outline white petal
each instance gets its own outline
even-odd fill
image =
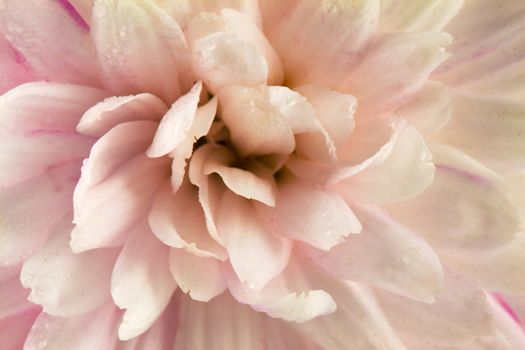
[[[110,298],[109,292],[110,274],[118,252],[116,249],[104,249],[78,254],[74,254],[69,247],[68,242],[72,226],[69,220],[65,219],[57,226],[52,236],[40,250],[24,263],[21,275],[21,282],[25,288],[32,288],[28,299],[32,302],[43,306],[45,312],[51,315],[67,317],[81,314],[99,307]]]
[[[266,83],[268,79],[268,64],[265,58],[257,49],[253,44],[244,42],[234,35],[221,32],[217,32],[196,40],[192,48],[192,58],[193,68],[200,78],[201,77],[206,85],[212,93],[217,93],[221,87],[230,85],[255,86]]]
[[[450,21],[454,19],[463,6],[464,0],[398,0],[392,1],[388,0],[386,1],[381,1],[381,6],[380,27],[382,31],[403,32],[441,31]]]
[[[166,105],[157,96],[146,93],[136,95],[111,97],[97,104],[89,109],[82,117],[77,126],[77,131],[83,134],[98,137],[100,137],[112,128],[121,123],[138,120],[146,120],[159,121],[167,110]]]
[[[124,95],[147,92],[157,95],[167,103],[171,103],[190,88],[193,81],[193,74],[190,66],[189,53],[182,31],[176,22],[166,13],[150,2],[144,1],[97,0],[93,9],[91,32],[97,51],[104,84],[107,89],[119,95]]]
[[[451,120],[441,132],[436,135],[436,139],[442,142],[453,146],[478,159],[493,169],[499,172],[510,172],[525,170],[525,144],[522,139],[525,134],[525,105],[524,101],[515,102],[501,98],[491,98],[479,95],[470,95],[455,93],[452,100],[453,108]]]
[[[195,117],[200,96],[202,89],[202,84],[199,80],[188,93],[181,97],[174,103],[166,114],[162,119],[152,144],[147,153],[151,158],[164,156],[174,150],[184,139],[187,135],[193,123]]]
[[[249,88],[237,86],[229,86],[222,89],[219,94],[219,100],[221,108],[220,115],[231,134],[231,139],[242,155],[252,154],[256,155],[277,153],[278,154],[291,154],[295,146],[294,137],[291,129],[288,124],[279,114],[275,112],[266,95],[266,90],[263,88]]]
[[[311,258],[328,272],[342,278],[354,280],[379,287],[404,296],[421,301],[432,302],[434,294],[438,292],[442,285],[443,273],[440,261],[430,246],[413,232],[396,222],[386,215],[378,207],[353,205],[356,214],[363,226],[363,230],[360,235],[348,237],[345,242],[325,252],[312,249],[306,250]]]
[[[244,304],[248,304],[254,309],[258,311],[263,312],[274,318],[279,318],[286,321],[303,322],[334,312],[336,309],[336,304],[330,295],[316,284],[316,277],[308,268],[292,258],[283,273],[273,279],[261,290],[255,290],[240,281],[233,270],[230,265],[224,264],[223,267],[229,290],[238,301]]]
[[[153,202],[153,206],[149,214],[149,225],[156,236],[166,245],[177,248],[182,248],[188,252],[201,257],[211,257],[223,260],[227,258],[227,254],[224,248],[217,243],[209,234],[207,228],[203,210],[198,201],[198,192],[188,183],[183,183],[179,190],[173,195],[169,182],[165,182],[163,186],[159,188]]]
[[[394,112],[397,117],[407,120],[410,124],[414,126],[423,134],[435,133],[444,128],[450,119],[452,110],[452,103],[448,89],[438,82],[428,81],[407,103]]]
[[[154,236],[145,222],[138,224],[141,228],[133,233],[127,241],[117,259],[111,278],[111,294],[116,305],[120,308],[126,310],[118,330],[120,340],[128,340],[146,331],[157,319],[164,310],[176,288],[176,284],[169,271],[169,249],[165,246]]]
[[[484,172],[474,167],[464,158],[455,157],[449,154],[434,153],[435,157],[436,169],[434,180],[424,193],[414,198],[388,206],[389,212],[398,220],[426,238],[436,247],[465,250],[495,247],[511,239],[520,229],[520,221],[516,210],[499,182],[495,181]]]
[[[333,186],[347,198],[353,200],[371,203],[385,203],[402,201],[416,196],[425,190],[433,181],[435,169],[432,159],[432,155],[420,133],[413,126],[405,126],[397,136],[390,154],[382,163],[369,166],[356,174]]]
[[[336,350],[381,350],[385,349],[394,350],[402,350],[406,349],[392,329],[382,312],[371,291],[356,283],[342,282],[325,278],[322,282],[325,290],[332,295],[337,305],[337,309],[334,313],[316,318],[303,323],[293,323],[292,325],[300,334],[313,340],[325,349]]]
[[[223,293],[227,289],[226,281],[223,275],[219,260],[208,257],[200,257],[189,253],[181,249],[173,248],[170,251],[169,266],[174,279],[184,293],[188,293],[192,299],[199,301],[207,302],[213,298]]]
[[[218,231],[228,252],[229,257],[233,267],[241,282],[246,282],[252,289],[261,289],[274,277],[283,271],[287,264],[291,249],[291,243],[289,239],[276,236],[268,226],[262,223],[250,201],[227,191],[222,196],[220,205],[221,209],[218,213]]]
[[[360,223],[350,208],[338,194],[323,190],[317,189],[310,185],[296,180],[290,180],[279,184],[277,201],[274,209],[260,205],[256,207],[266,221],[268,226],[272,227],[273,231],[280,235],[305,242],[322,250],[328,250],[341,243],[352,233],[360,233],[362,228]]]

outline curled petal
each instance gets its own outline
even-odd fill
[[[112,128],[121,123],[139,120],[144,120],[159,121],[167,110],[166,105],[157,97],[148,93],[138,94],[139,95],[111,97],[97,104],[89,109],[82,117],[77,126],[77,131],[83,134],[97,137],[101,137]]]
[[[225,279],[223,275],[219,260],[208,257],[200,257],[177,248],[171,248],[170,253],[169,266],[174,279],[183,292],[189,294],[192,299],[199,301],[208,302],[213,298],[223,293],[227,288]]]
[[[177,248],[182,248],[188,252],[200,257],[210,257],[223,260],[227,258],[226,251],[209,235],[205,220],[203,208],[199,204],[196,192],[190,183],[184,183],[174,195],[171,190],[169,182],[166,182],[158,191],[153,202],[153,206],[149,214],[149,225],[156,236],[166,245]]]

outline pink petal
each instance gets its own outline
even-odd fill
[[[525,334],[522,327],[519,326],[506,312],[493,298],[489,298],[489,301],[492,307],[499,332],[508,342],[511,346],[508,348],[517,349],[525,347]]]
[[[261,289],[274,277],[281,273],[287,264],[291,249],[291,240],[275,236],[270,228],[262,223],[250,201],[226,190],[220,202],[221,209],[218,213],[218,221],[217,226],[219,234],[227,251],[234,270],[242,283],[246,282],[252,289]]]
[[[174,195],[168,181],[159,189],[154,199],[152,208],[149,214],[149,224],[154,234],[166,245],[177,248],[182,248],[188,252],[200,257],[208,257],[225,260],[227,256],[225,249],[214,240],[210,235],[207,228],[203,210],[198,201],[198,194],[191,184],[185,182]]]
[[[390,32],[425,32],[423,31],[436,32],[441,31],[450,21],[454,19],[463,6],[464,2],[463,0],[389,0],[381,2],[380,30]]]
[[[182,143],[184,139],[188,134],[196,116],[197,107],[202,89],[202,84],[199,80],[187,94],[179,98],[171,107],[161,121],[152,143],[147,153],[149,158],[161,157],[173,151],[178,145]]]
[[[348,199],[370,203],[390,203],[405,200],[416,196],[423,192],[433,181],[435,169],[432,159],[432,155],[420,133],[414,127],[405,126],[397,136],[390,154],[384,161],[378,164],[371,164],[362,170],[333,186]]]
[[[219,99],[221,107],[220,116],[228,128],[231,134],[231,139],[242,155],[254,154],[255,155],[276,153],[279,154],[289,154],[293,151],[295,144],[292,131],[284,119],[275,113],[265,94],[264,88],[249,88],[237,86],[229,86],[222,89],[219,94]]]
[[[86,87],[58,84],[40,83],[30,83],[19,86],[0,97],[0,109],[2,116],[1,126],[0,161],[5,170],[0,173],[0,184],[6,185],[29,178],[47,171],[51,167],[61,165],[68,162],[84,158],[92,145],[93,139],[79,135],[75,132],[75,127],[82,114],[92,105],[104,98],[105,92]]]
[[[382,307],[392,324],[404,337],[408,338],[421,345],[430,344],[435,346],[450,347],[467,345],[478,337],[489,335],[493,332],[493,318],[488,299],[483,290],[470,281],[448,275],[444,279],[444,285],[441,291],[435,294],[435,303],[423,303],[407,299],[384,292],[376,292]]]
[[[22,313],[28,309],[35,308],[34,304],[30,303],[27,298],[29,291],[23,288],[19,279],[19,274],[17,274],[6,281],[2,281],[0,288],[0,320],[10,316]]]
[[[95,0],[67,0],[71,5],[77,12],[80,17],[88,24],[91,22],[92,9],[94,5]]]
[[[136,225],[141,228],[134,231],[125,244],[116,261],[111,278],[111,294],[116,305],[125,311],[118,330],[118,335],[121,340],[128,340],[146,331],[157,319],[164,310],[176,288],[176,284],[169,271],[169,249],[159,241],[151,232],[146,221]]]
[[[46,0],[39,3],[38,17],[34,15],[35,3],[31,0],[10,0],[4,1],[0,14],[0,30],[8,40],[25,58],[29,63],[34,72],[44,79],[57,82],[64,82],[99,87],[100,83],[94,49],[88,32],[84,26],[79,26],[59,1]]]
[[[0,318],[0,336],[2,340],[2,348],[8,350],[18,350],[24,348],[24,342],[26,342],[26,338],[35,320],[41,312],[41,308],[34,306],[20,313],[3,318]]]
[[[147,93],[137,95],[117,97],[111,97],[97,104],[88,110],[82,117],[77,126],[77,131],[83,134],[98,137],[100,137],[114,127],[121,123],[139,120],[146,120],[159,121],[166,112],[168,107],[157,97]]]
[[[120,314],[113,305],[107,304],[86,314],[68,318],[57,317],[42,313],[37,319],[27,338],[24,346],[24,350],[32,350],[51,349],[73,349],[78,350],[111,349],[115,344],[114,334]]]
[[[28,82],[35,79],[34,74],[24,57],[0,34],[0,94],[2,94],[18,85]]]
[[[348,237],[346,241],[326,252],[310,249],[306,251],[316,263],[327,271],[338,277],[357,281],[376,286],[418,301],[430,302],[434,300],[433,296],[438,292],[442,285],[443,273],[440,261],[430,246],[413,232],[393,220],[377,207],[353,205],[356,214],[363,226],[363,230],[360,235]]]
[[[453,111],[451,119],[447,125],[437,136],[437,140],[458,148],[479,160],[498,172],[513,172],[525,170],[525,145],[522,138],[525,133],[525,120],[523,116],[525,112],[525,103],[518,101],[514,102],[503,98],[494,98],[478,95],[471,95],[457,93],[452,97]]]
[[[206,257],[200,257],[180,249],[172,248],[170,251],[170,257],[169,266],[174,279],[183,292],[189,294],[192,299],[199,301],[208,302],[213,298],[223,293],[227,287],[225,279],[223,275],[220,263],[217,259]]]
[[[217,148],[214,152],[209,155],[203,165],[203,171],[205,175],[215,174],[219,175],[228,189],[234,193],[245,198],[256,200],[269,206],[275,206],[275,199],[276,193],[275,182],[272,177],[268,176],[264,177],[258,176],[253,172],[230,166],[229,165],[235,161],[235,155],[226,148]]]
[[[99,307],[110,298],[109,291],[110,274],[117,255],[117,250],[113,249],[98,250],[75,255],[70,249],[68,244],[69,236],[72,226],[67,218],[54,228],[55,232],[40,250],[24,263],[20,278],[24,288],[32,288],[28,299],[32,302],[41,305],[46,313],[51,315],[67,317],[81,314]]]
[[[373,115],[394,109],[402,104],[413,94],[421,88],[432,71],[449,56],[443,49],[452,42],[452,37],[448,34],[440,32],[423,32],[421,33],[405,33],[385,34],[379,37],[369,49],[359,65],[349,76],[348,80],[340,85],[343,90],[350,92],[358,98],[360,105],[359,113],[366,115]],[[381,80],[381,84],[376,83]]]
[[[265,18],[265,28],[270,41],[281,58],[283,66],[291,85],[298,85],[302,83],[326,83],[339,82],[342,78],[340,72],[348,72],[355,63],[360,50],[364,48],[376,28],[379,15],[379,1],[345,2],[333,0],[325,1],[321,7],[317,1],[309,0],[299,0],[292,3],[285,1],[279,2],[274,10],[267,14],[272,18]]]
[[[282,84],[283,76],[283,72],[279,58],[269,42],[256,24],[250,20],[248,16],[232,9],[225,8],[218,14],[207,12],[200,13],[191,20],[185,31],[186,38],[190,46],[193,47],[195,42],[199,39],[214,33],[224,33],[229,34],[246,43],[254,45],[258,52],[263,55],[268,66],[268,80],[269,84],[276,85]]]
[[[157,7],[154,3],[109,0],[105,1],[97,1],[93,9],[92,26],[92,34],[98,54],[104,86],[115,94],[124,95],[149,92],[160,97],[167,103],[171,103],[191,87],[193,76],[189,60],[189,52],[182,32],[179,26],[168,14]]]
[[[186,171],[186,162],[191,156],[195,142],[200,138],[208,134],[214,120],[217,111],[218,101],[216,97],[197,109],[193,122],[187,134],[182,143],[177,146],[169,155],[173,157],[171,182],[174,192],[181,185]]]
[[[76,197],[74,223],[76,224],[71,237],[71,247],[76,252],[80,252],[101,247],[121,245],[128,235],[130,228],[134,226],[141,217],[147,215],[154,193],[161,184],[169,175],[169,159],[164,158],[158,159],[147,158],[145,154],[139,154],[110,175],[107,179],[95,186],[90,188],[82,195]],[[84,169],[82,177],[89,176],[88,172]],[[80,184],[84,181],[81,177]]]
[[[271,208],[261,205],[255,207],[274,232],[285,237],[302,241],[323,250],[329,250],[338,244],[342,243],[349,234],[361,232],[361,224],[347,204],[338,194],[318,189],[306,183],[293,179],[279,183],[277,200],[275,208]]]
[[[69,217],[72,206],[72,195],[79,173],[80,162],[72,162],[72,163],[52,168],[46,172],[27,181],[0,189],[0,211],[2,215],[2,243],[0,247],[0,266],[14,265],[23,261],[40,248],[54,228],[57,222],[65,216]]]
[[[311,276],[311,271],[309,271],[297,261],[292,259],[282,274],[272,279],[265,287],[260,290],[253,289],[240,281],[230,265],[224,264],[223,267],[229,290],[236,299],[241,303],[250,305],[254,309],[258,311],[263,312],[274,318],[280,318],[286,321],[303,322],[327,314],[334,312],[336,309],[336,304],[330,295],[316,286],[315,276]]]

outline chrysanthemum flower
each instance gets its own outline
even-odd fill
[[[517,0],[1,0],[0,5],[0,307],[0,348],[4,350],[193,349],[214,350],[315,349],[338,350],[496,350],[525,349],[520,313],[525,307],[525,232],[525,1]]]

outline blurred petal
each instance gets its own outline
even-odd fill
[[[142,228],[136,231],[130,236],[119,255],[111,276],[111,294],[116,305],[125,311],[118,330],[120,340],[128,340],[146,331],[157,319],[164,310],[176,288],[176,284],[169,271],[169,249],[159,241],[151,232],[145,221],[137,225]]]
[[[213,298],[223,293],[227,289],[226,281],[222,272],[220,262],[216,259],[208,257],[200,257],[189,253],[181,249],[173,248],[170,251],[169,266],[174,279],[184,293],[188,293],[193,300],[208,302]]]
[[[0,30],[8,40],[25,58],[29,63],[32,69],[43,79],[58,82],[64,82],[99,87],[100,83],[93,44],[90,39],[88,28],[83,24],[79,24],[58,1],[47,0],[39,1],[38,10],[38,16],[34,15],[35,2],[31,0],[8,0],[4,1],[0,13]]]
[[[37,319],[27,338],[23,350],[60,349],[90,350],[97,349],[109,349],[114,346],[115,340],[114,334],[120,314],[113,305],[107,304],[88,313],[68,318],[57,317],[42,313]]]
[[[436,71],[434,78],[444,81],[448,85],[463,91],[514,99],[518,101],[525,97],[525,82],[523,78],[525,71],[525,59],[524,50],[525,36],[523,16],[525,9],[525,2],[518,0],[468,0],[465,4],[458,16],[444,29],[456,39],[450,48],[452,55],[450,59]]]
[[[191,87],[193,76],[190,66],[188,49],[182,31],[176,22],[166,13],[150,2],[142,0],[133,1],[97,0],[93,9],[92,26],[92,34],[98,54],[104,85],[108,89],[114,93],[124,95],[149,92],[158,96],[167,103],[171,103]]]
[[[400,32],[415,32],[430,31],[435,32],[440,31],[456,16],[463,6],[464,0],[390,0],[384,1],[381,1],[380,29],[383,31]]]
[[[485,292],[474,283],[451,275],[446,275],[442,290],[435,294],[435,303],[422,303],[381,291],[376,292],[380,304],[394,328],[406,337],[422,345],[429,344],[436,346],[458,346],[467,345],[478,337],[489,335],[493,332],[493,321],[492,312]]]
[[[328,250],[341,243],[352,233],[361,233],[361,224],[350,208],[338,194],[314,188],[314,187],[296,180],[290,180],[279,183],[276,207],[272,208],[261,205],[255,206],[262,217],[275,233],[292,239],[302,241],[322,250]]]
[[[167,110],[166,105],[157,96],[146,93],[136,95],[111,97],[97,104],[89,109],[82,117],[77,126],[77,131],[83,134],[98,137],[100,137],[114,127],[121,123],[139,120],[146,120],[159,121]]]
[[[525,130],[525,105],[524,101],[515,102],[502,98],[491,98],[484,96],[455,93],[452,100],[453,108],[451,120],[447,125],[435,138],[440,141],[458,148],[479,160],[498,172],[513,172],[525,169],[525,144],[524,140]]]
[[[35,79],[34,74],[24,57],[0,34],[0,94],[2,94],[18,85]]]
[[[406,119],[409,123],[417,128],[420,133],[427,134],[437,132],[444,128],[450,120],[452,109],[452,102],[447,88],[442,83],[431,81],[427,81],[423,87],[417,93],[413,95],[410,101],[395,111],[396,116],[402,119]]]
[[[363,230],[360,235],[348,237],[345,242],[326,252],[310,249],[306,250],[310,257],[327,272],[341,278],[349,279],[376,286],[411,299],[428,302],[432,302],[434,296],[442,286],[443,273],[440,261],[430,246],[413,232],[396,222],[386,215],[378,207],[353,205],[356,214],[363,226]]]
[[[0,339],[2,339],[2,347],[7,350],[16,350],[23,349],[28,335],[33,325],[35,320],[41,312],[41,307],[34,306],[20,313],[3,318],[0,318]]]
[[[220,205],[221,209],[218,213],[218,232],[228,253],[232,266],[241,282],[246,282],[252,289],[261,289],[274,277],[283,271],[287,264],[291,249],[291,240],[274,235],[271,228],[264,224],[259,218],[251,202],[230,192],[226,191],[223,195]]]
[[[41,305],[46,313],[51,315],[67,317],[81,314],[99,307],[110,298],[109,290],[111,270],[118,252],[114,249],[106,249],[76,254],[71,251],[68,244],[69,237],[72,227],[70,220],[64,219],[54,229],[54,233],[41,249],[24,263],[20,278],[23,286],[32,290],[28,298],[31,302]]]

